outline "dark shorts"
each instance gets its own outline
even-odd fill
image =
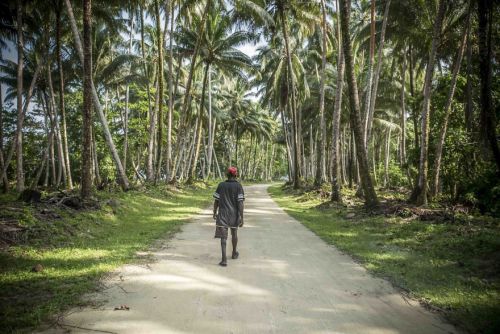
[[[228,237],[228,227],[220,226],[216,226],[214,238],[223,238],[227,239]],[[236,228],[230,228],[233,229],[238,229]]]

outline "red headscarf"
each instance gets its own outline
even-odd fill
[[[238,172],[237,173],[237,168],[232,166],[230,167],[229,167],[227,171],[229,175],[236,177]]]

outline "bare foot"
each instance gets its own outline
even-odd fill
[[[238,259],[239,255],[239,252],[235,251],[237,252],[233,252],[232,255],[232,259]]]
[[[227,266],[227,262],[226,261],[222,261],[218,264],[221,266],[226,267]]]

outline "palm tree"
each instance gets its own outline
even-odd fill
[[[352,130],[353,130],[356,143],[356,153],[358,161],[361,179],[361,184],[363,191],[366,205],[370,207],[378,205],[378,199],[373,186],[367,159],[367,154],[363,139],[363,134],[361,126],[359,99],[356,79],[354,71],[354,67],[350,34],[349,30],[350,0],[340,0],[340,17],[343,47],[345,58],[346,71],[348,78],[348,86],[350,105],[350,121]]]
[[[464,30],[460,47],[459,48],[453,69],[449,92],[447,98],[444,111],[444,117],[437,145],[436,144],[434,167],[434,174],[432,184],[432,195],[435,196],[439,191],[439,178],[440,174],[442,153],[447,130],[449,117],[451,113],[451,108],[456,87],[458,75],[461,65],[464,52],[466,45],[467,36],[468,28],[468,23]]]
[[[441,36],[442,24],[444,18],[446,7],[446,0],[440,0],[438,12],[434,24],[433,38],[428,60],[424,83],[423,99],[424,98],[421,115],[422,119],[421,124],[421,132],[420,155],[418,178],[418,182],[415,186],[410,198],[411,201],[415,201],[419,205],[426,205],[428,200],[427,196],[428,190],[427,182],[428,168],[428,153],[429,131],[429,115],[432,81],[437,50]]]
[[[95,87],[92,79],[91,81],[92,91],[92,100],[103,129],[106,142],[116,167],[118,175],[118,180],[123,190],[129,190],[130,185],[117,150],[110,132],[108,124]],[[75,18],[74,17],[72,6],[70,0],[64,0],[70,21],[70,24],[77,52],[81,61],[82,65],[84,61],[84,53]]]
[[[202,81],[203,83],[200,107],[201,111],[205,106],[205,96],[207,84],[210,86],[209,81],[210,73],[212,66],[226,76],[245,77],[244,70],[251,70],[252,62],[250,58],[236,48],[238,46],[253,39],[253,34],[242,31],[237,31],[231,32],[233,28],[229,17],[223,17],[211,10],[205,23],[206,27],[202,36],[197,36],[195,31],[186,28],[181,30],[176,36],[178,47],[178,52],[189,53],[194,53],[199,40],[201,59],[204,65],[203,77]],[[208,134],[209,142],[212,142],[212,121],[211,108],[208,108]],[[195,176],[196,160],[199,150],[199,143],[198,141],[194,162],[191,166],[190,178],[192,182]],[[211,159],[208,159],[208,164],[211,165]],[[212,152],[210,146],[207,152]]]

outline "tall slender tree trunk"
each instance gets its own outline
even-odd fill
[[[340,0],[340,14],[342,37],[343,46],[345,57],[346,72],[348,79],[348,85],[350,105],[350,121],[353,132],[356,139],[356,154],[358,159],[361,182],[365,199],[365,205],[370,207],[378,205],[378,199],[373,186],[368,163],[366,148],[363,141],[363,137],[362,124],[360,116],[360,111],[359,98],[357,84],[355,75],[349,26],[350,17],[350,0]]]
[[[161,162],[163,142],[163,73],[164,75],[163,66],[163,43],[162,32],[160,22],[159,0],[155,0],[154,5],[156,21],[156,35],[158,51],[158,80],[157,78],[158,85],[158,92],[156,95],[158,100],[156,102],[158,106],[157,122],[158,124],[158,133],[157,146],[158,150],[157,163],[157,172],[158,180],[160,177],[160,171],[162,166]]]
[[[115,145],[105,116],[95,87],[91,76],[91,86],[92,100],[102,126],[105,140],[115,165],[118,175],[119,182],[123,190],[129,190],[129,182],[124,170],[122,163]],[[84,62],[84,53],[81,41],[73,11],[70,0],[65,0],[65,2],[76,47],[78,54],[83,65]],[[84,0],[84,7],[88,0]],[[92,72],[90,68],[90,76]]]
[[[0,82],[0,170],[3,171],[4,166],[5,162],[4,157],[4,145],[3,116],[4,112],[3,107],[3,102],[2,85]],[[1,177],[2,181],[2,189],[5,194],[8,190],[9,186],[8,181],[6,174],[2,173]],[[1,53],[1,49],[0,52],[0,59],[2,59]]]
[[[146,168],[146,177],[147,181],[152,182],[154,179],[154,149],[155,127],[155,115],[151,103],[150,75],[147,67],[147,63],[145,46],[144,39],[145,41],[144,24],[144,9],[145,4],[143,0],[140,6],[140,23],[141,45],[142,62],[144,74],[146,78],[146,86],[148,105],[148,115],[149,123],[148,130],[149,133],[147,149]]]
[[[81,194],[82,198],[86,198],[90,197],[92,184],[91,175],[92,164],[91,155],[91,151],[92,139],[91,135],[92,117],[92,33],[92,19],[91,0],[83,0],[83,8],[84,12],[83,23],[83,40],[84,44],[83,53],[83,75],[84,83],[83,100],[84,98],[83,107],[82,160],[81,185]]]
[[[173,71],[173,49],[174,17],[174,13],[175,7],[174,0],[170,0],[170,8],[165,9],[170,11],[170,23],[169,46],[168,75],[169,97],[168,113],[167,128],[167,140],[166,165],[166,182],[169,182],[171,178],[172,158],[172,119],[174,104],[174,94]]]
[[[366,147],[371,135],[371,131],[373,123],[374,114],[377,95],[379,79],[382,65],[383,61],[383,51],[385,43],[385,36],[389,11],[391,0],[387,0],[385,8],[382,26],[380,37],[378,53],[377,58],[377,65],[373,80],[373,84],[372,91],[370,97],[370,102],[366,129],[364,138]]]
[[[57,17],[56,22],[56,43],[57,63],[59,75],[59,109],[61,120],[61,132],[65,163],[66,171],[66,182],[67,188],[72,189],[73,187],[73,182],[71,172],[71,168],[69,154],[69,150],[67,136],[67,129],[65,107],[65,100],[64,91],[65,87],[64,80],[64,73],[62,63],[61,38],[61,3],[59,3],[56,12]]]
[[[390,158],[390,142],[392,129],[390,127],[387,132],[387,135],[386,140],[384,154],[385,152],[384,167],[384,187],[387,187],[389,183],[389,177],[388,173]]]
[[[180,123],[181,132],[186,132],[184,126],[185,120],[187,116],[187,112],[191,101],[191,91],[192,83],[196,65],[196,60],[198,56],[201,44],[202,36],[204,32],[208,15],[212,0],[206,0],[206,4],[203,13],[202,19],[198,27],[197,40],[194,51],[191,58],[190,67],[186,84],[182,108]],[[184,144],[185,139],[178,140],[177,148],[179,152],[183,150]]]
[[[126,173],[127,168],[128,150],[128,143],[129,121],[129,92],[129,86],[127,82],[125,89],[125,99],[124,122],[124,136],[123,159],[123,167]],[[129,15],[130,22],[129,43],[128,54],[131,55],[132,53],[132,43],[133,39],[134,21],[133,10],[130,10],[130,17]],[[131,74],[131,66],[129,66],[129,74]]]
[[[424,89],[423,94],[424,100],[422,105],[421,136],[418,181],[411,195],[410,200],[416,202],[417,205],[426,205],[428,200],[427,196],[428,192],[427,177],[428,179],[428,153],[429,131],[429,113],[431,97],[432,81],[434,70],[437,48],[440,42],[441,29],[446,7],[446,0],[440,0],[438,12],[434,24],[433,38],[431,48],[429,55],[424,83]]]
[[[38,62],[26,96],[22,111],[23,120],[29,107],[30,101],[41,70],[42,69],[41,62]],[[16,134],[10,148],[6,158],[3,163],[2,176],[3,179],[7,179],[7,170],[12,160],[14,153],[17,149],[17,140],[18,138]]]
[[[413,48],[411,43],[409,46],[409,74],[410,94],[413,99],[415,97],[414,80],[414,69],[413,52]],[[418,125],[418,114],[415,106],[412,111],[412,116],[414,132],[414,146],[416,151],[420,150],[419,149],[419,145],[420,139]]]
[[[195,143],[196,141],[194,152],[194,158],[191,164],[188,179],[188,183],[193,182],[196,177],[196,168],[198,160],[201,143],[201,139],[203,127],[203,116],[202,118],[204,107],[206,89],[208,78],[208,73],[210,70],[210,64],[206,63],[203,80],[202,93],[200,105],[199,110],[199,119],[198,128],[196,132],[196,138]]]
[[[321,0],[322,20],[322,59],[321,68],[320,91],[320,101],[319,105],[320,121],[320,128],[321,132],[320,141],[320,146],[318,150],[318,167],[316,173],[315,184],[318,186],[326,181],[326,144],[327,140],[326,135],[326,123],[324,114],[325,98],[325,87],[326,65],[327,43],[327,34],[326,11],[325,0]]]
[[[400,99],[401,105],[400,122],[401,130],[400,151],[400,165],[403,169],[406,164],[406,113],[405,96],[406,74],[406,50],[407,49],[403,48],[403,55],[401,73],[401,92]]]
[[[212,125],[213,121],[212,120],[212,96],[211,71],[209,71],[208,74],[208,141],[207,164],[207,168],[206,177],[209,178],[211,173],[212,156],[213,146],[213,133]]]
[[[452,110],[453,99],[456,87],[457,79],[460,69],[465,48],[466,44],[467,34],[468,28],[466,28],[463,33],[461,45],[458,51],[457,57],[454,64],[450,86],[444,110],[444,115],[443,122],[440,128],[440,133],[435,153],[434,167],[434,171],[432,186],[432,195],[434,196],[439,193],[439,183],[441,164],[442,155],[444,143],[446,136],[449,118]]]
[[[481,106],[480,122],[481,126],[481,134],[484,140],[488,143],[493,154],[493,158],[497,166],[497,173],[500,177],[500,150],[498,144],[496,133],[496,119],[492,101],[492,40],[493,0],[478,0],[478,18],[479,56],[479,74],[481,85],[481,92],[480,96]]]
[[[56,108],[55,97],[52,80],[50,56],[47,54],[47,79],[49,94],[49,110],[51,110],[51,118],[56,136],[56,140],[58,160],[59,166],[57,180],[56,184],[59,185],[63,178],[66,187],[69,188],[68,178],[66,173],[67,171],[65,163],[65,158],[63,144],[62,136],[59,122],[59,118],[57,114]]]
[[[466,57],[467,65],[466,69],[467,73],[466,95],[465,118],[466,128],[470,135],[473,130],[473,123],[474,115],[473,110],[472,87],[472,52],[471,29],[471,21],[470,17],[468,21],[467,44],[467,52]],[[471,1],[470,8],[474,2],[475,1]],[[468,11],[472,11],[471,7]]]
[[[371,0],[370,37],[370,45],[368,66],[367,77],[367,82],[365,92],[365,102],[364,125],[364,145],[367,146],[367,134],[368,130],[367,130],[369,118],[370,108],[370,104],[372,91],[373,73],[373,65],[375,49],[375,0]]]
[[[25,188],[24,181],[23,156],[23,135],[22,131],[24,118],[23,109],[23,103],[22,99],[23,93],[23,83],[24,49],[23,26],[23,12],[22,1],[17,1],[17,48],[18,56],[17,79],[17,105],[16,150],[16,190],[21,193]]]
[[[293,146],[294,162],[293,185],[294,189],[298,189],[300,185],[301,172],[299,159],[301,158],[299,153],[301,144],[299,138],[300,132],[299,134],[300,129],[298,125],[299,123],[296,103],[295,88],[295,82],[293,78],[293,74],[292,58],[290,50],[290,45],[287,27],[287,22],[285,17],[284,8],[279,9],[281,22],[281,27],[285,42],[285,49],[287,60],[287,75],[291,93],[291,101],[292,127],[294,128],[293,141],[294,145]]]
[[[339,141],[340,139],[340,123],[342,108],[342,95],[344,79],[344,64],[345,66],[340,26],[340,21],[337,19],[337,37],[339,46],[337,64],[337,72],[336,91],[334,108],[333,112],[332,129],[332,157],[331,164],[332,186],[331,201],[340,202],[342,201],[341,188],[342,186],[340,178],[340,162],[341,158]],[[339,8],[337,0],[336,5],[337,9]]]

